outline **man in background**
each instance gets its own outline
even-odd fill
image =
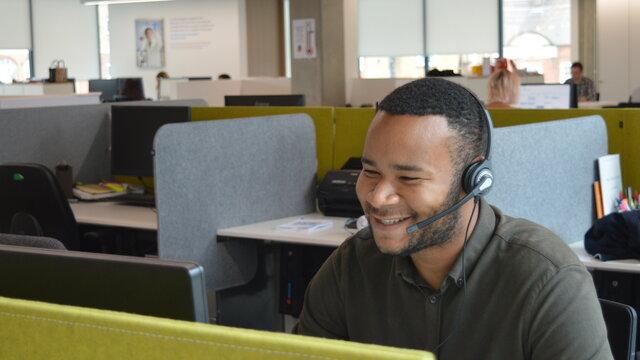
[[[597,101],[597,94],[594,81],[587,77],[583,76],[583,65],[579,62],[574,62],[571,67],[571,73],[572,77],[570,79],[566,80],[564,84],[575,84],[577,87],[577,94],[579,102],[590,101]]]

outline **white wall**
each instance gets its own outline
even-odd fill
[[[597,56],[597,71],[598,85],[601,100],[626,101],[634,88],[640,86],[640,51],[636,50],[640,34],[638,26],[640,22],[640,7],[635,0],[597,0],[597,36],[596,40]]]
[[[156,83],[155,76],[160,70],[164,70],[172,77],[195,76],[216,76],[221,73],[228,73],[234,78],[245,77],[247,72],[245,15],[244,0],[183,0],[167,2],[109,5],[110,19],[109,23],[111,56],[111,73],[113,77],[143,77],[146,97],[156,97]],[[136,64],[135,19],[164,19],[165,66],[161,69],[139,69]],[[191,46],[171,36],[177,33],[175,23],[186,18],[200,18],[214,25],[208,30],[201,30],[198,38],[193,41]],[[201,44],[194,44],[197,40]]]
[[[29,14],[29,0],[2,0],[0,6],[0,49],[26,49],[31,48]]]
[[[52,60],[57,59],[64,59],[68,69],[68,76],[80,79],[99,78],[99,61],[96,6],[84,6],[77,0],[33,0],[34,42],[33,46],[34,54],[35,78],[48,78],[48,69]]]

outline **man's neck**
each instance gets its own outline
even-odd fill
[[[459,222],[452,238],[444,244],[427,248],[411,255],[412,260],[419,274],[434,290],[439,290],[444,280],[455,263],[464,246],[465,238],[465,234],[474,205],[472,201],[463,206],[460,210],[460,215]],[[475,211],[469,227],[468,234],[472,233],[477,223],[479,211]]]

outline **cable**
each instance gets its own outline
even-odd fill
[[[460,306],[456,315],[456,321],[454,327],[451,331],[449,335],[435,348],[433,352],[436,353],[452,336],[457,331],[458,327],[462,322],[463,318],[457,319],[458,317],[463,316],[464,312],[463,311],[465,306],[466,300],[466,282],[465,253],[466,247],[469,237],[469,232],[470,226],[474,216],[477,206],[479,202],[479,197],[474,197],[474,206],[466,228],[465,233],[465,237],[463,245],[462,254],[462,267],[463,293],[463,297],[461,306]]]

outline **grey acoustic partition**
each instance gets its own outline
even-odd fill
[[[580,118],[525,125],[499,128],[494,129],[492,141],[492,163],[496,180],[494,187],[487,198],[490,203],[496,205],[508,215],[525,218],[541,224],[555,232],[567,243],[581,241],[595,218],[593,187],[593,183],[596,178],[595,160],[608,153],[606,125],[600,115]]]
[[[63,161],[73,166],[74,173],[76,179],[87,182],[94,182],[109,177],[109,159],[108,152],[109,136],[108,105],[92,105],[68,106],[10,109],[0,110],[0,163],[17,162],[40,163],[52,169],[59,163]]]
[[[256,268],[255,242],[247,241],[216,242],[217,229],[314,212],[314,193],[316,168],[315,131],[312,121],[307,115],[289,115],[242,119],[209,121],[165,125],[157,132],[155,140],[155,184],[159,226],[158,241],[159,256],[163,258],[195,261],[204,266],[209,292],[244,284],[253,278]]]
[[[42,164],[52,169],[59,163],[64,161],[73,167],[75,180],[85,182],[96,182],[111,177],[109,152],[110,126],[109,116],[111,105],[176,106],[206,106],[206,101],[198,99],[191,100],[159,101],[142,101],[104,104],[9,109],[0,110],[0,163],[16,162],[37,163]]]

